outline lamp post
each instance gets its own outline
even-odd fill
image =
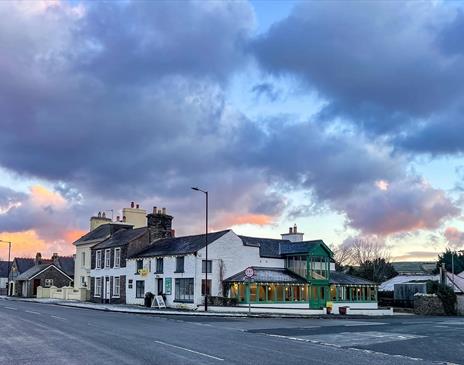
[[[8,243],[8,270],[7,287],[7,296],[9,295],[10,283],[10,265],[11,247],[11,241],[0,240],[0,242],[7,243]]]
[[[191,189],[205,194],[205,249],[206,253],[205,276],[205,283],[204,287],[205,299],[205,312],[207,312],[208,308],[208,191],[205,191],[197,187],[192,187]]]

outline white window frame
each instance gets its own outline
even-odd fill
[[[53,286],[53,279],[45,279],[44,285],[45,287],[49,287]]]
[[[110,268],[111,262],[111,249],[105,249],[105,255],[104,266],[106,268]]]
[[[95,277],[95,282],[94,297],[101,297],[102,283],[102,279],[101,277],[97,277],[96,279]]]
[[[114,277],[113,278],[113,293],[112,297],[116,297],[119,298],[120,296],[120,277],[118,276]],[[118,283],[118,285],[116,285],[116,280]]]
[[[120,268],[121,256],[121,248],[115,248],[114,251],[114,268]]]
[[[101,269],[102,259],[102,254],[101,250],[97,250],[99,251],[96,251],[96,269]]]

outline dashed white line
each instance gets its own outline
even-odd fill
[[[27,310],[24,311],[31,314],[40,315],[41,313],[33,311]]]
[[[67,319],[62,317],[51,315],[51,317],[62,320],[66,320]]]
[[[16,311],[17,309],[16,308],[4,306],[5,309],[14,310]]]
[[[160,344],[171,347],[183,350],[189,352],[193,353],[210,358],[220,361],[224,361],[224,359],[214,356],[204,353],[193,350],[186,348],[163,342],[161,341],[156,340],[153,342]]]

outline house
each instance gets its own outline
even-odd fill
[[[10,270],[10,281],[9,296],[17,296],[18,294],[16,283],[16,279],[19,275],[23,273],[35,265],[36,263],[35,259],[31,258],[14,258]]]
[[[13,262],[5,261],[0,261],[0,295],[7,295],[8,291],[8,279],[10,270],[12,263]]]
[[[409,262],[405,261],[399,261],[395,262],[391,262],[394,268],[398,275],[405,275],[403,276],[412,275],[432,275],[436,269],[436,262],[431,262],[413,261]]]
[[[119,230],[131,226],[135,228],[146,226],[146,211],[140,208],[138,204],[131,202],[130,208],[123,208],[122,212],[123,214],[122,219],[117,218],[115,223],[111,218],[106,217],[105,212],[98,212],[98,215],[90,217],[90,231],[73,243],[76,247],[74,281],[75,288],[90,288],[91,254],[91,248],[101,242],[107,239],[113,234]]]
[[[171,226],[173,217],[167,214],[165,208],[158,210],[155,206],[153,212],[145,217],[146,223],[143,227],[135,228],[131,225],[126,225],[115,232],[108,238],[91,247],[91,271],[90,300],[95,302],[112,303],[126,303],[126,290],[131,284],[125,282],[130,269],[126,266],[128,258],[148,247],[150,243],[163,238],[172,237],[173,233]]]
[[[37,295],[37,290],[38,286],[47,287],[55,286],[60,287],[72,285],[74,270],[74,257],[60,257],[56,253],[49,259],[42,259],[41,253],[37,253],[35,259],[15,259],[13,262],[15,268],[12,272],[16,273],[12,278],[14,289],[12,295],[24,297],[32,297]]]
[[[377,287],[374,283],[336,272],[332,261],[333,253],[322,240],[304,241],[302,233],[294,226],[279,239],[260,238],[241,236],[230,230],[221,231],[208,234],[208,261],[205,260],[206,252],[206,234],[180,237],[168,237],[151,242],[147,248],[128,257],[126,267],[126,304],[144,304],[144,293],[164,294],[167,306],[193,309],[204,305],[205,292],[210,296],[221,296],[235,298],[239,304],[266,307],[321,309],[331,302],[336,314],[340,306],[373,309],[377,309]],[[208,283],[204,277],[208,270]],[[252,279],[247,277],[252,272]]]

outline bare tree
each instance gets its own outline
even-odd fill
[[[363,238],[356,238],[351,242],[350,249],[350,266],[360,266],[367,262],[372,262],[378,259],[383,259],[387,262],[390,262],[391,256],[389,249],[381,242],[375,240],[371,240]]]

